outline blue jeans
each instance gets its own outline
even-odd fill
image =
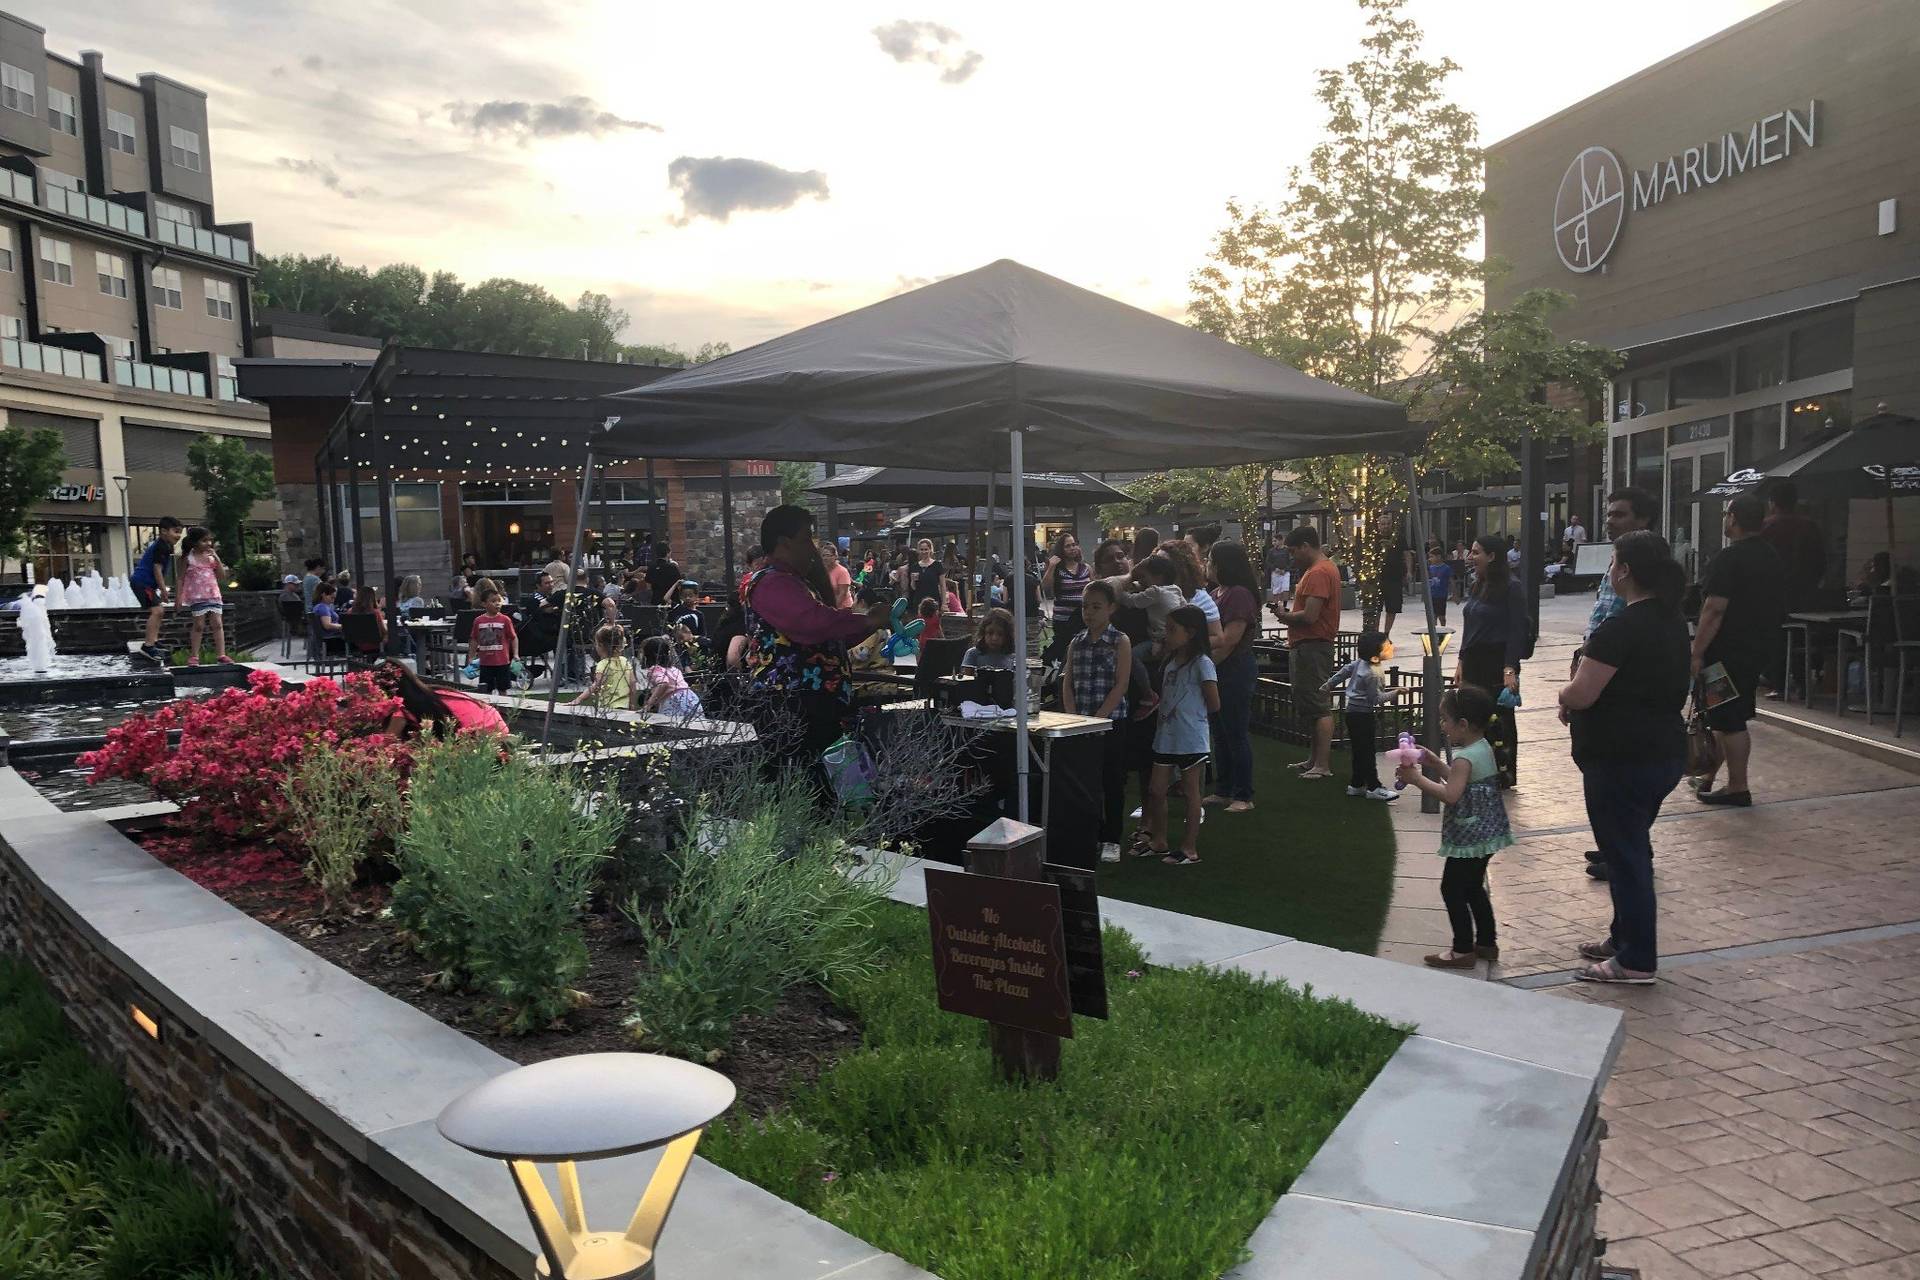
[[[1250,727],[1252,697],[1257,676],[1257,660],[1252,650],[1225,659],[1217,665],[1218,687],[1221,709],[1213,718],[1215,763],[1218,770],[1217,791],[1231,801],[1251,801],[1253,797],[1253,764],[1251,754]]]
[[[1653,880],[1651,827],[1665,799],[1684,773],[1684,760],[1591,760],[1582,764],[1584,798],[1592,831],[1609,873],[1608,883],[1614,911],[1609,938],[1616,951],[1616,962],[1625,969],[1648,972],[1657,970],[1657,906]]]

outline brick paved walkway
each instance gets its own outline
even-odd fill
[[[1578,778],[1552,707],[1591,597],[1548,602],[1519,720],[1521,785],[1508,799],[1518,845],[1496,857],[1491,874],[1503,959],[1475,970],[1476,978],[1546,985],[1542,997],[1602,1001],[1626,1012],[1628,1040],[1603,1101],[1612,1132],[1603,1154],[1601,1232],[1612,1240],[1607,1262],[1640,1268],[1646,1280],[1712,1278],[1920,1280],[1920,776],[1763,725],[1755,729],[1752,810],[1708,810],[1679,788],[1654,829],[1663,970],[1655,988],[1608,988],[1565,982],[1577,943],[1603,936],[1610,913],[1605,886],[1584,876],[1582,851],[1591,847]],[[1394,804],[1399,848],[1395,892],[1379,954],[1413,963],[1447,944],[1448,928],[1438,900],[1437,815],[1421,815],[1412,796]],[[1825,936],[1873,928],[1864,939]]]

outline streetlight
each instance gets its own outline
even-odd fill
[[[135,560],[130,528],[130,510],[127,499],[129,479],[126,475],[115,475],[110,478],[117,489],[122,510],[123,524],[123,535],[126,557],[126,576],[129,581],[135,565]]]
[[[701,1066],[668,1057],[636,1053],[595,1053],[551,1060],[508,1071],[458,1097],[440,1113],[436,1125],[444,1138],[475,1153],[506,1161],[542,1250],[534,1275],[552,1280],[653,1280],[655,1247],[705,1127],[732,1104],[737,1092],[729,1079]],[[595,1232],[587,1226],[576,1162],[616,1157],[662,1147],[666,1148],[624,1233]],[[557,1208],[537,1165],[555,1163],[563,1208]]]

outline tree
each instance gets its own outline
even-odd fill
[[[24,546],[24,532],[30,506],[46,500],[49,490],[60,484],[65,465],[64,443],[59,432],[44,427],[30,431],[9,427],[0,429],[0,558],[22,557]]]
[[[1128,486],[1132,502],[1103,506],[1098,513],[1102,524],[1110,527],[1143,517],[1164,514],[1190,508],[1225,511],[1239,521],[1252,539],[1266,501],[1266,484],[1269,468],[1263,464],[1248,464],[1234,467],[1179,469],[1143,477]]]
[[[782,505],[805,505],[808,487],[815,483],[812,464],[790,461],[776,463],[776,469],[780,484],[780,501]]]
[[[1327,111],[1326,136],[1290,174],[1292,194],[1275,210],[1231,202],[1207,263],[1190,278],[1192,322],[1199,327],[1338,384],[1383,398],[1396,395],[1410,350],[1431,324],[1472,298],[1481,267],[1468,256],[1478,233],[1484,198],[1475,118],[1445,98],[1442,86],[1457,64],[1424,57],[1420,27],[1402,14],[1406,0],[1357,0],[1367,24],[1359,58],[1319,73],[1316,97]],[[1354,526],[1339,525],[1335,543],[1372,592],[1386,546],[1381,515],[1404,493],[1391,459],[1354,455],[1305,460],[1291,468],[1295,487],[1355,516]]]
[[[245,521],[255,503],[276,493],[270,458],[252,451],[241,438],[204,434],[188,446],[188,480],[205,498],[205,523],[224,550],[227,561],[238,561],[246,552],[243,534]]]

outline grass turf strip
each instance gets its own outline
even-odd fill
[[[119,1079],[93,1064],[70,1036],[57,1005],[32,971],[15,957],[0,954],[0,1277],[16,1280],[237,1280],[245,1274],[233,1260],[227,1214],[214,1197],[153,1153],[137,1131]]]
[[[1016,1088],[997,1081],[981,1022],[940,1011],[935,1004],[926,916],[915,908],[891,907],[880,917],[887,959],[877,975],[844,984],[833,994],[863,1021],[863,1044],[769,1118],[716,1124],[701,1145],[705,1157],[946,1280],[1029,1280],[1037,1276],[1098,1276],[1106,1280],[1184,1280],[1223,1273],[1242,1258],[1246,1241],[1400,1043],[1406,1032],[1350,1007],[1237,973],[1147,968],[1136,945],[1117,928],[1106,931],[1111,1020],[1076,1019],[1076,1038],[1064,1042],[1061,1078],[1052,1084]]]
[[[1289,937],[1367,955],[1376,950],[1391,896],[1395,846],[1388,803],[1344,794],[1351,767],[1346,752],[1333,754],[1333,778],[1304,782],[1285,765],[1304,758],[1304,748],[1254,735],[1255,810],[1241,815],[1210,809],[1198,837],[1199,864],[1180,868],[1128,856],[1098,869],[1101,895],[1281,934]],[[1170,801],[1169,838],[1177,848],[1184,826],[1184,805]],[[1392,804],[1418,804],[1418,794],[1410,791]],[[1138,799],[1129,787],[1129,808]]]

